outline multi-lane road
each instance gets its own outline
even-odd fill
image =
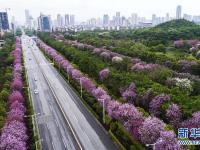
[[[116,145],[115,145],[101,125],[94,117],[86,108],[83,104],[80,99],[69,85],[56,70],[51,63],[49,63],[42,53],[38,48],[35,42],[29,37],[23,34],[22,39],[22,45],[24,54],[25,66],[27,73],[30,91],[36,116],[35,122],[38,128],[42,147],[42,149],[47,150],[62,150],[66,149],[73,150],[83,149],[90,150],[94,150],[117,149]]]

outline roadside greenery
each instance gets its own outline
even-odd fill
[[[31,36],[35,35],[34,34],[34,31],[30,29],[24,29],[26,35]]]
[[[22,34],[22,32],[20,28],[17,28],[16,30],[16,34],[15,32],[16,36],[21,36]]]
[[[1,38],[6,42],[3,48],[1,49],[0,50],[0,130],[3,126],[5,121],[6,113],[8,108],[7,107],[7,101],[10,91],[10,83],[12,79],[12,68],[11,66],[13,61],[13,57],[11,54],[12,49],[13,51],[14,45],[14,38],[11,34],[7,33]]]

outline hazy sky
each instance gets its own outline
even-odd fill
[[[166,13],[169,12],[171,17],[175,15],[176,6],[180,4],[183,9],[183,13],[186,13],[194,15],[200,15],[200,8],[199,10],[200,0],[0,0],[0,10],[4,10],[6,8],[11,8],[10,13],[13,16],[15,16],[16,20],[20,22],[24,22],[25,18],[24,10],[29,9],[31,14],[34,18],[38,17],[40,12],[42,12],[45,14],[50,14],[54,19],[58,13],[63,14],[68,13],[75,14],[76,20],[81,21],[94,17],[102,17],[103,14],[109,14],[109,16],[113,16],[116,11],[120,11],[122,15],[126,16],[130,16],[131,13],[138,13],[139,16],[143,16],[151,19],[153,12],[159,16],[165,16]]]

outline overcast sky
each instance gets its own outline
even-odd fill
[[[29,9],[31,15],[35,18],[39,16],[40,12],[43,12],[44,14],[48,14],[55,18],[58,13],[63,14],[68,13],[75,14],[76,20],[81,21],[94,17],[101,17],[105,14],[109,14],[109,16],[113,16],[116,11],[120,11],[122,15],[128,17],[132,13],[136,13],[140,16],[143,16],[147,18],[151,18],[153,12],[159,16],[165,16],[166,13],[169,12],[171,16],[175,16],[176,5],[182,5],[183,13],[186,13],[194,15],[200,15],[200,10],[199,6],[200,4],[200,0],[0,0],[0,10],[5,10],[5,8],[10,8],[10,14],[16,18],[16,20],[22,23],[25,19],[25,15],[24,10]]]

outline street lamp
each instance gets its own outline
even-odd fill
[[[61,66],[60,62],[58,62],[59,66],[59,73],[60,71]]]
[[[97,100],[101,101],[102,99],[103,103],[103,122],[105,125],[105,99],[98,98],[100,99]]]
[[[35,114],[26,116],[23,117],[27,118],[30,117],[34,117],[40,115],[40,113]]]
[[[81,92],[81,99],[82,97],[82,82],[81,78],[79,78],[80,80]]]
[[[157,150],[155,149],[156,147],[155,148],[156,144],[157,144],[163,141],[161,137],[156,143],[150,144],[146,144],[147,147],[152,146],[153,146],[153,150]]]
[[[67,66],[67,71],[68,81],[69,83],[69,69],[68,71],[69,68]]]
[[[79,79],[80,83],[79,81],[81,88],[81,99],[82,97],[82,82],[81,78],[76,78]]]

